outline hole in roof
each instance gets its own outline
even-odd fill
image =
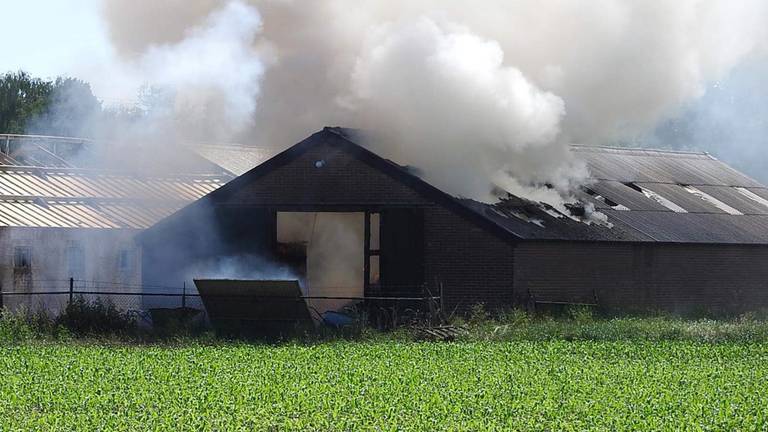
[[[597,201],[604,203],[612,208],[612,209],[616,210],[627,211],[631,209],[610,199],[602,195],[587,187],[583,187],[586,193],[592,197]]]
[[[580,217],[584,217],[586,215],[586,211],[584,205],[581,203],[565,203],[564,205],[565,207],[572,216]]]
[[[492,206],[491,210],[500,216],[507,218],[511,215],[512,216],[525,222],[534,224],[540,227],[545,227],[542,220],[531,215],[526,213],[524,209],[521,212],[517,209],[507,209],[504,211]]]
[[[653,200],[662,206],[674,212],[679,213],[687,213],[687,211],[683,208],[658,193],[644,187],[631,182],[622,183],[636,191],[641,193],[648,198]]]
[[[679,185],[688,192],[696,196],[702,200],[716,207],[726,213],[733,215],[743,215],[743,213],[708,194],[693,186],[682,184]]]
[[[626,186],[629,187],[638,192],[643,193],[643,190],[637,185],[633,183],[629,182],[625,183],[622,183]]]

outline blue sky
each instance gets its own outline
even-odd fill
[[[50,77],[63,74],[75,74],[81,71],[83,58],[92,58],[96,63],[111,54],[105,31],[99,19],[99,0],[0,0],[0,16],[4,17],[0,26],[0,71],[24,69],[37,76]]]
[[[0,15],[4,18],[0,29],[0,72],[23,70],[37,77],[50,78],[58,76],[73,76],[89,82],[97,95],[106,102],[119,102],[126,97],[122,89],[112,89],[110,83],[110,77],[103,73],[104,65],[114,62],[115,56],[108,39],[107,32],[99,15],[100,0],[0,0]]]

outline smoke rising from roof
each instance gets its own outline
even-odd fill
[[[284,148],[326,125],[356,126],[383,133],[370,143],[381,154],[422,169],[427,179],[453,193],[483,200],[492,200],[493,185],[523,195],[557,199],[557,192],[535,187],[547,182],[564,197],[571,185],[587,175],[582,165],[570,157],[567,143],[599,144],[642,135],[704,93],[708,83],[724,76],[747,57],[766,51],[768,4],[760,0],[725,2],[714,0],[597,1],[587,4],[572,0],[520,1],[491,0],[470,4],[462,0],[312,1],[275,0],[225,1],[207,0],[156,2],[152,0],[105,0],[104,15],[115,47],[144,80],[175,89],[174,113],[194,120],[181,122],[185,131],[203,126],[217,138]]]

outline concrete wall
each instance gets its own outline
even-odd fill
[[[141,253],[134,241],[135,230],[72,229],[62,228],[1,228],[0,233],[0,284],[4,293],[30,293],[52,291],[68,291],[70,277],[77,279],[75,290],[140,292],[141,274]],[[3,305],[13,309],[22,306],[33,310],[43,307],[55,314],[67,300],[68,295],[37,295],[29,296],[3,295]],[[31,265],[27,268],[16,268],[14,262],[17,247],[27,248],[31,253]],[[70,248],[81,248],[83,267],[74,274],[70,272]],[[134,296],[123,297],[114,296],[113,300],[116,305],[126,308],[140,304]],[[121,269],[120,254],[124,249],[128,255],[127,267]]]

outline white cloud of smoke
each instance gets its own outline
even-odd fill
[[[745,59],[766,49],[768,4],[761,0],[726,2],[715,0],[600,0],[588,3],[572,0],[517,1],[491,0],[473,4],[462,0],[312,1],[281,0],[217,1],[104,0],[104,15],[114,44],[124,63],[131,66],[134,78],[173,88],[175,124],[186,132],[207,128],[216,140],[235,139],[248,143],[284,148],[326,125],[354,126],[382,132],[391,142],[372,142],[380,153],[423,170],[427,178],[453,193],[484,200],[491,199],[492,184],[526,196],[554,195],[534,186],[548,183],[565,196],[570,185],[586,175],[583,167],[569,156],[567,143],[599,144],[641,134],[703,94],[709,82],[721,78]]]
[[[141,39],[147,44],[135,51],[126,51],[117,63],[109,66],[108,71],[116,75],[109,80],[134,92],[140,86],[152,86],[150,100],[143,100],[143,104],[152,103],[154,111],[127,135],[162,135],[164,139],[179,140],[214,141],[231,139],[233,131],[242,130],[251,125],[265,64],[253,45],[261,26],[260,16],[254,8],[239,2],[231,2],[205,13],[204,20],[183,28],[179,21],[161,13],[176,13],[183,19],[188,2],[177,2],[172,9],[163,8],[160,2],[147,2],[145,10],[137,11],[123,4],[117,11],[122,20],[129,16],[146,24],[129,36],[144,38],[154,34],[158,39]],[[174,29],[174,23],[182,34],[179,40],[162,39],[164,25]]]

